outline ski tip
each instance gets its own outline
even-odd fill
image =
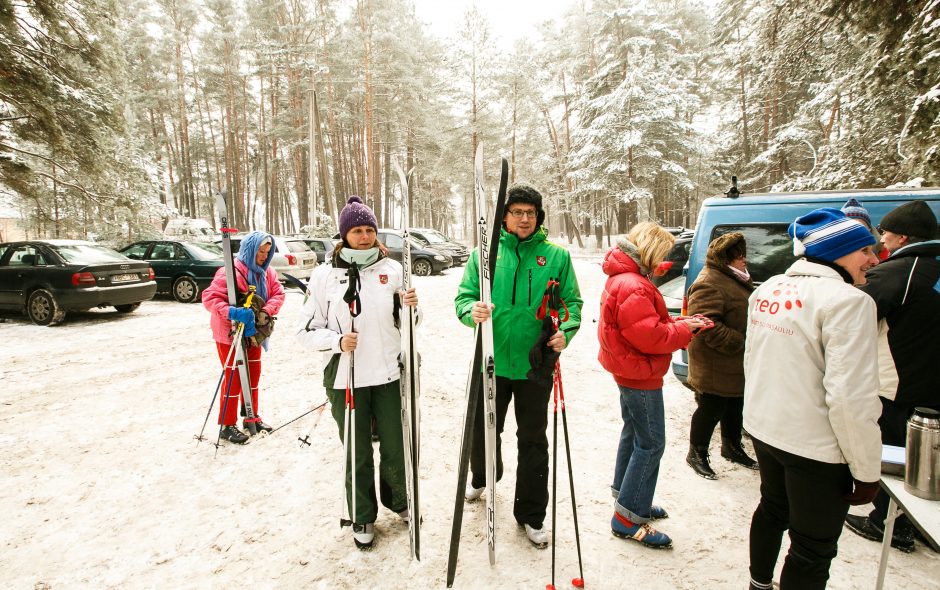
[[[584,582],[583,578],[573,578],[572,581],[572,585],[578,588],[584,588]]]

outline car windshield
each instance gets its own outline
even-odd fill
[[[222,258],[222,250],[219,245],[212,243],[187,243],[186,245],[189,253],[197,260],[216,260]]]
[[[88,264],[118,262],[125,262],[129,260],[127,257],[113,250],[101,246],[85,244],[72,244],[64,245],[60,244],[50,246],[65,260],[70,263],[77,264]]]
[[[436,232],[428,231],[423,231],[422,234],[425,240],[432,244],[447,243],[447,240],[440,234]]]
[[[659,289],[660,293],[665,297],[676,299],[682,299],[684,294],[685,278],[686,277],[682,276],[673,279],[660,286]]]

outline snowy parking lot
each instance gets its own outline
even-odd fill
[[[24,317],[8,314],[0,325],[3,356],[0,395],[0,495],[7,516],[0,523],[0,576],[4,588],[444,588],[467,372],[472,350],[472,331],[455,320],[452,302],[463,268],[454,268],[439,276],[414,278],[425,317],[418,335],[423,360],[421,478],[423,560],[410,561],[407,527],[396,514],[380,509],[374,550],[362,553],[354,547],[349,529],[339,528],[341,445],[328,410],[313,429],[316,413],[242,447],[196,443],[220,370],[204,307],[163,298],[145,303],[135,313],[123,315],[107,310],[71,314],[60,327],[35,327]],[[718,481],[701,480],[685,463],[693,396],[669,375],[665,389],[668,445],[660,474],[656,500],[671,516],[657,525],[675,539],[673,551],[653,551],[611,535],[612,498],[609,489],[621,421],[615,384],[597,363],[596,314],[604,278],[596,255],[575,260],[585,303],[581,331],[562,356],[586,587],[666,589],[746,588],[748,577],[748,526],[758,498],[759,475],[719,458],[717,433],[712,446]],[[510,412],[503,440],[507,474],[497,488],[497,565],[488,565],[482,502],[467,504],[455,588],[542,588],[551,581],[551,552],[533,548],[512,518],[512,488],[515,477],[515,426]],[[260,415],[275,428],[323,401],[320,354],[302,351],[292,338],[303,294],[290,288],[268,351],[263,357]],[[832,567],[831,589],[873,588],[881,546],[845,531]],[[892,551],[886,582],[888,588],[937,589],[940,557],[919,542],[913,555]],[[565,588],[579,575],[563,451],[559,449],[556,587]],[[206,432],[215,441],[215,408]],[[312,446],[301,448],[297,438],[309,433]]]

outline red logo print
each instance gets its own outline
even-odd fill
[[[388,283],[388,275],[386,274],[380,274],[379,277],[380,283],[384,285]]]
[[[547,262],[546,257],[542,256],[537,256],[536,261],[539,266],[546,266]]]
[[[759,298],[755,300],[755,310],[769,313],[773,315],[778,313],[782,307],[786,310],[795,310],[802,309],[803,305],[799,297],[799,291],[797,286],[792,283],[778,283],[771,293],[772,297],[768,299]]]

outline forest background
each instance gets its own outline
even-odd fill
[[[167,219],[178,216],[215,220],[214,191],[226,188],[235,227],[279,233],[328,233],[347,196],[363,195],[384,226],[400,227],[400,196],[391,163],[411,169],[411,224],[435,227],[469,240],[473,223],[472,162],[477,143],[484,142],[490,188],[495,188],[499,155],[510,160],[512,180],[528,180],[546,195],[550,229],[580,243],[584,234],[619,233],[647,217],[672,226],[692,226],[702,199],[724,191],[735,173],[743,191],[863,188],[906,184],[940,185],[940,0],[724,0],[572,1],[564,14],[506,49],[495,43],[489,16],[470,6],[447,37],[432,34],[409,0],[0,0],[0,205],[17,211],[27,236],[93,238],[117,244],[157,235]]]

